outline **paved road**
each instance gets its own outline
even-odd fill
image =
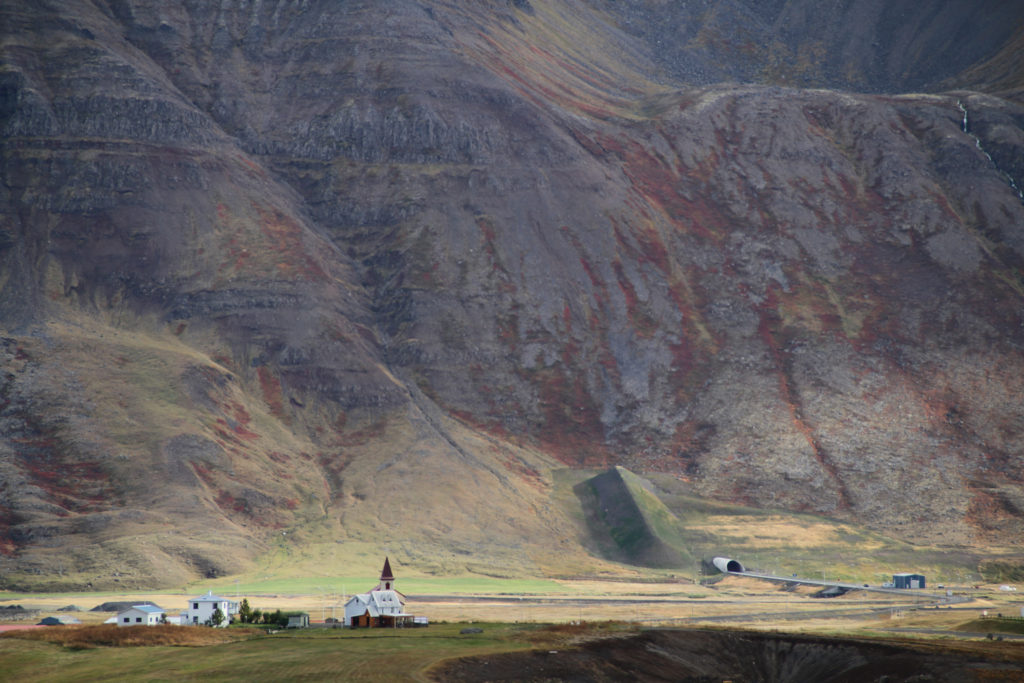
[[[735,604],[736,600],[721,600],[702,598],[685,598],[654,596],[593,598],[584,597],[564,596],[513,595],[505,596],[435,595],[409,595],[410,601],[450,603],[454,602],[508,604],[565,604],[624,605],[662,603],[675,604]]]
[[[791,621],[815,619],[844,618],[875,618],[895,610],[911,610],[917,607],[913,605],[891,605],[886,607],[864,608],[846,608],[819,610],[785,611],[781,612],[757,612],[753,613],[651,620],[656,621],[715,623],[763,621]]]
[[[898,595],[904,597],[913,598],[937,604],[953,604],[972,601],[970,597],[959,595],[948,597],[944,593],[938,593],[920,589],[900,589],[887,587],[813,579],[789,576],[783,576],[747,570],[743,572],[726,572],[731,575],[783,583],[817,586],[825,588],[830,587]]]

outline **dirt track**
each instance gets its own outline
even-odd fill
[[[957,645],[955,649],[941,643],[890,643],[768,633],[682,630],[648,630],[633,636],[592,641],[574,649],[534,651],[458,659],[431,673],[436,681],[570,681],[575,682],[660,681],[703,683],[769,681],[780,683],[860,683],[864,681],[946,681],[953,683],[976,681],[1024,681],[1024,654],[1009,644],[971,643]]]

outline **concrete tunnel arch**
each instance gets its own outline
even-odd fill
[[[738,561],[733,559],[722,557],[716,557],[712,559],[712,564],[723,573],[742,573],[746,571],[742,564]]]

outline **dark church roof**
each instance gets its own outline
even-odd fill
[[[394,578],[391,567],[390,568],[389,558],[386,557],[382,572],[380,579],[382,581],[393,581]]]

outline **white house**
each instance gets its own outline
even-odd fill
[[[413,622],[414,617],[404,611],[405,596],[393,588],[394,579],[388,559],[386,558],[378,586],[369,592],[355,595],[345,604],[345,625],[349,627],[379,627],[405,625]]]
[[[126,626],[143,625],[150,626],[160,624],[165,613],[163,609],[154,605],[142,604],[144,605],[136,605],[119,612],[116,617],[116,623],[122,627]]]
[[[219,608],[224,619],[219,626],[226,627],[233,615],[238,613],[238,603],[208,592],[206,595],[190,599],[185,614],[185,624],[192,625],[212,625],[212,618],[215,611]]]

